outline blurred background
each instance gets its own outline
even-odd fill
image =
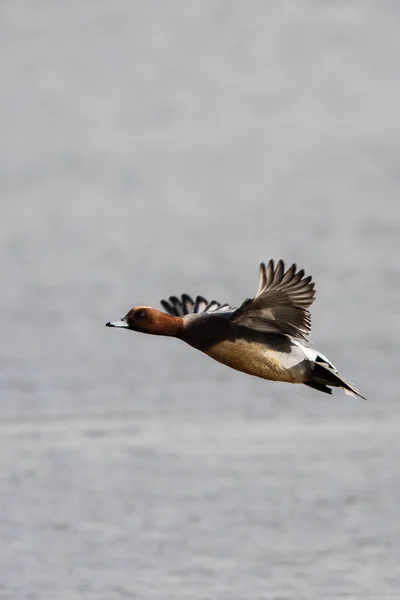
[[[397,461],[400,452],[399,351],[400,147],[400,5],[395,2],[253,1],[189,0],[29,2],[9,0],[1,3],[1,218],[0,511],[0,597],[10,599],[275,599],[286,600],[342,598],[398,599],[400,586],[400,477]],[[122,317],[135,303],[158,307],[160,298],[185,292],[235,304],[256,292],[259,262],[271,258],[295,262],[313,276],[317,286],[312,341],[369,398],[366,403],[337,391],[330,397],[300,386],[274,384],[232,371],[177,341],[106,329],[104,322]]]

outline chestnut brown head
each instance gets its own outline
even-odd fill
[[[150,307],[144,306],[138,306],[132,308],[121,320],[105,323],[109,327],[117,327],[150,334],[159,335],[167,335],[172,336],[177,335],[182,327],[182,318],[172,316]]]

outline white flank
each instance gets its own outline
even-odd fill
[[[302,351],[307,359],[311,361],[315,362],[317,357],[321,359],[331,366],[334,371],[337,372],[336,368],[328,358],[320,352],[313,349],[304,345],[299,341],[292,338],[292,343],[299,347]]]

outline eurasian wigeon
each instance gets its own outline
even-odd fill
[[[364,398],[353,385],[341,377],[334,365],[321,353],[308,346],[308,339],[311,329],[310,307],[316,296],[311,276],[304,277],[304,270],[298,270],[294,263],[286,272],[284,262],[280,259],[275,268],[274,261],[270,260],[267,266],[261,262],[258,290],[254,298],[246,300],[237,308],[198,296],[195,301],[185,293],[180,298],[173,296],[161,302],[166,313],[147,306],[134,306],[121,321],[108,322],[106,326],[123,328],[145,333],[175,337],[202,351],[212,358],[237,370],[269,380],[303,384],[325,393],[332,393],[331,387],[342,387],[347,394]]]

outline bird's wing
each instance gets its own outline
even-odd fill
[[[235,310],[227,304],[221,304],[220,302],[213,300],[209,302],[202,296],[197,296],[195,302],[188,294],[184,294],[179,298],[173,295],[167,300],[161,300],[161,304],[165,311],[171,315],[176,316],[182,316],[190,314],[197,314],[201,313],[206,314],[213,314],[224,313]]]
[[[315,296],[314,284],[311,280],[311,276],[304,277],[304,270],[297,271],[297,267],[293,263],[286,272],[283,260],[279,260],[275,268],[274,261],[270,260],[266,268],[264,262],[260,266],[260,274],[258,291],[254,298],[245,300],[241,306],[233,312],[231,319],[236,324],[260,331],[265,332],[285,334],[304,341],[308,341],[308,336],[311,330],[311,317],[307,308],[313,303]]]

